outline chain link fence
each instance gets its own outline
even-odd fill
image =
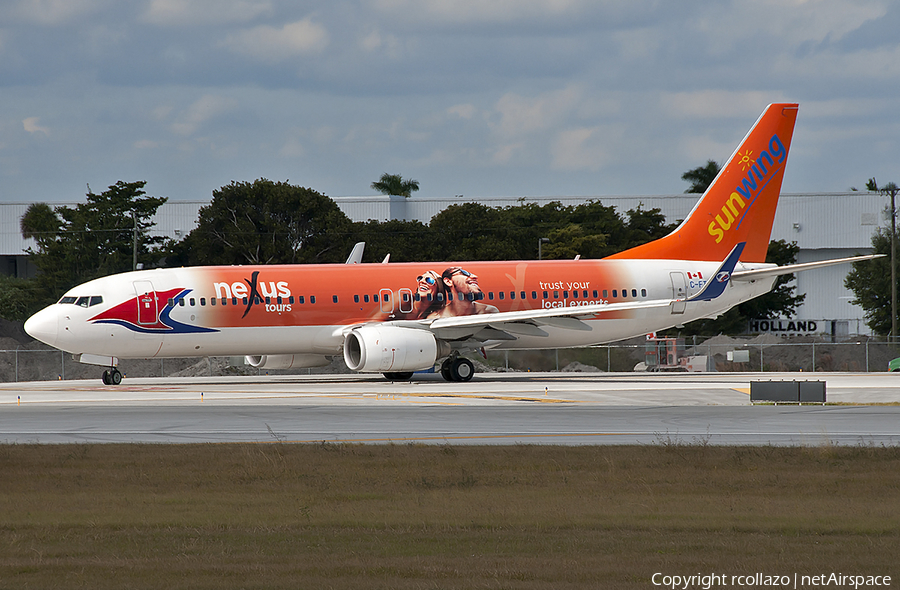
[[[707,368],[728,372],[886,372],[889,360],[900,357],[900,345],[868,339],[836,343],[820,341],[795,341],[761,337],[750,341],[716,337],[706,341],[686,342],[682,355],[711,357]],[[519,351],[487,351],[485,359],[476,357],[486,365],[485,370],[536,371],[583,371],[630,372],[647,360],[648,345],[637,341],[581,348]],[[122,360],[118,368],[127,377],[167,377],[191,375],[256,374],[307,374],[347,372],[340,357],[336,357],[331,367],[285,371],[262,371],[241,365],[242,359],[230,357]],[[8,382],[99,378],[102,367],[77,363],[70,355],[58,350],[17,349],[0,351],[0,382]],[[728,358],[747,358],[746,362],[736,362]],[[728,354],[735,351],[747,351],[742,355]]]

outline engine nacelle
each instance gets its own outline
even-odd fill
[[[253,367],[263,369],[293,369],[326,366],[331,363],[331,358],[321,355],[297,354],[295,355],[275,355],[245,356],[245,362]]]
[[[403,372],[421,370],[431,368],[437,360],[441,346],[430,331],[395,326],[367,325],[353,330],[346,336],[344,346],[344,359],[347,366],[352,370],[363,372]]]

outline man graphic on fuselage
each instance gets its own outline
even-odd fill
[[[494,313],[498,313],[498,308],[491,305],[482,303],[476,300],[483,298],[483,293],[479,285],[477,276],[459,267],[450,267],[443,272],[441,277],[448,292],[452,298],[440,312],[440,317],[447,317]]]

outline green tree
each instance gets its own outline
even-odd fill
[[[706,164],[688,171],[683,174],[681,179],[691,183],[690,187],[683,192],[687,193],[704,193],[712,183],[715,178],[721,169],[718,163],[712,160],[708,160]]]
[[[386,195],[393,195],[406,197],[410,197],[412,193],[419,190],[419,184],[416,180],[408,179],[404,180],[401,175],[392,175],[385,172],[379,180],[371,184],[371,188],[380,192]]]
[[[127,183],[119,181],[98,195],[89,190],[85,202],[72,207],[60,206],[51,210],[47,204],[39,203],[31,205],[19,223],[23,236],[35,238],[36,247],[26,250],[39,272],[36,280],[38,297],[44,302],[55,300],[61,293],[75,285],[97,277],[132,270],[136,250],[137,260],[144,264],[153,264],[158,262],[166,242],[164,238],[148,235],[154,224],[149,220],[167,199],[162,197],[148,197],[144,191],[145,181]]]
[[[430,261],[444,260],[443,256],[435,242],[433,232],[429,226],[418,221],[390,220],[384,222],[370,220],[366,222],[353,223],[353,240],[366,242],[364,262],[381,262],[387,254],[391,255],[390,260],[394,262]]]
[[[23,321],[43,307],[44,303],[37,291],[37,282],[33,279],[22,279],[0,275],[0,317],[14,321]]]
[[[872,237],[873,254],[885,254],[885,257],[853,263],[852,269],[845,278],[844,284],[855,296],[851,303],[858,305],[864,310],[867,325],[878,335],[887,336],[891,331],[891,288],[890,253],[891,247],[890,230],[886,228],[879,228]]]
[[[265,179],[260,179],[253,182],[233,182],[214,191],[210,204],[200,209],[197,227],[173,249],[171,263],[193,265],[226,264],[260,264],[340,262],[345,260],[351,245],[351,222],[332,199],[311,189]]]

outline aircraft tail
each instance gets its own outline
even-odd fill
[[[770,237],[799,105],[791,103],[769,104],[762,114],[688,216],[672,233],[660,239],[614,255],[609,258],[641,259],[724,260],[738,243],[746,243],[741,259],[746,262],[764,262]]]

